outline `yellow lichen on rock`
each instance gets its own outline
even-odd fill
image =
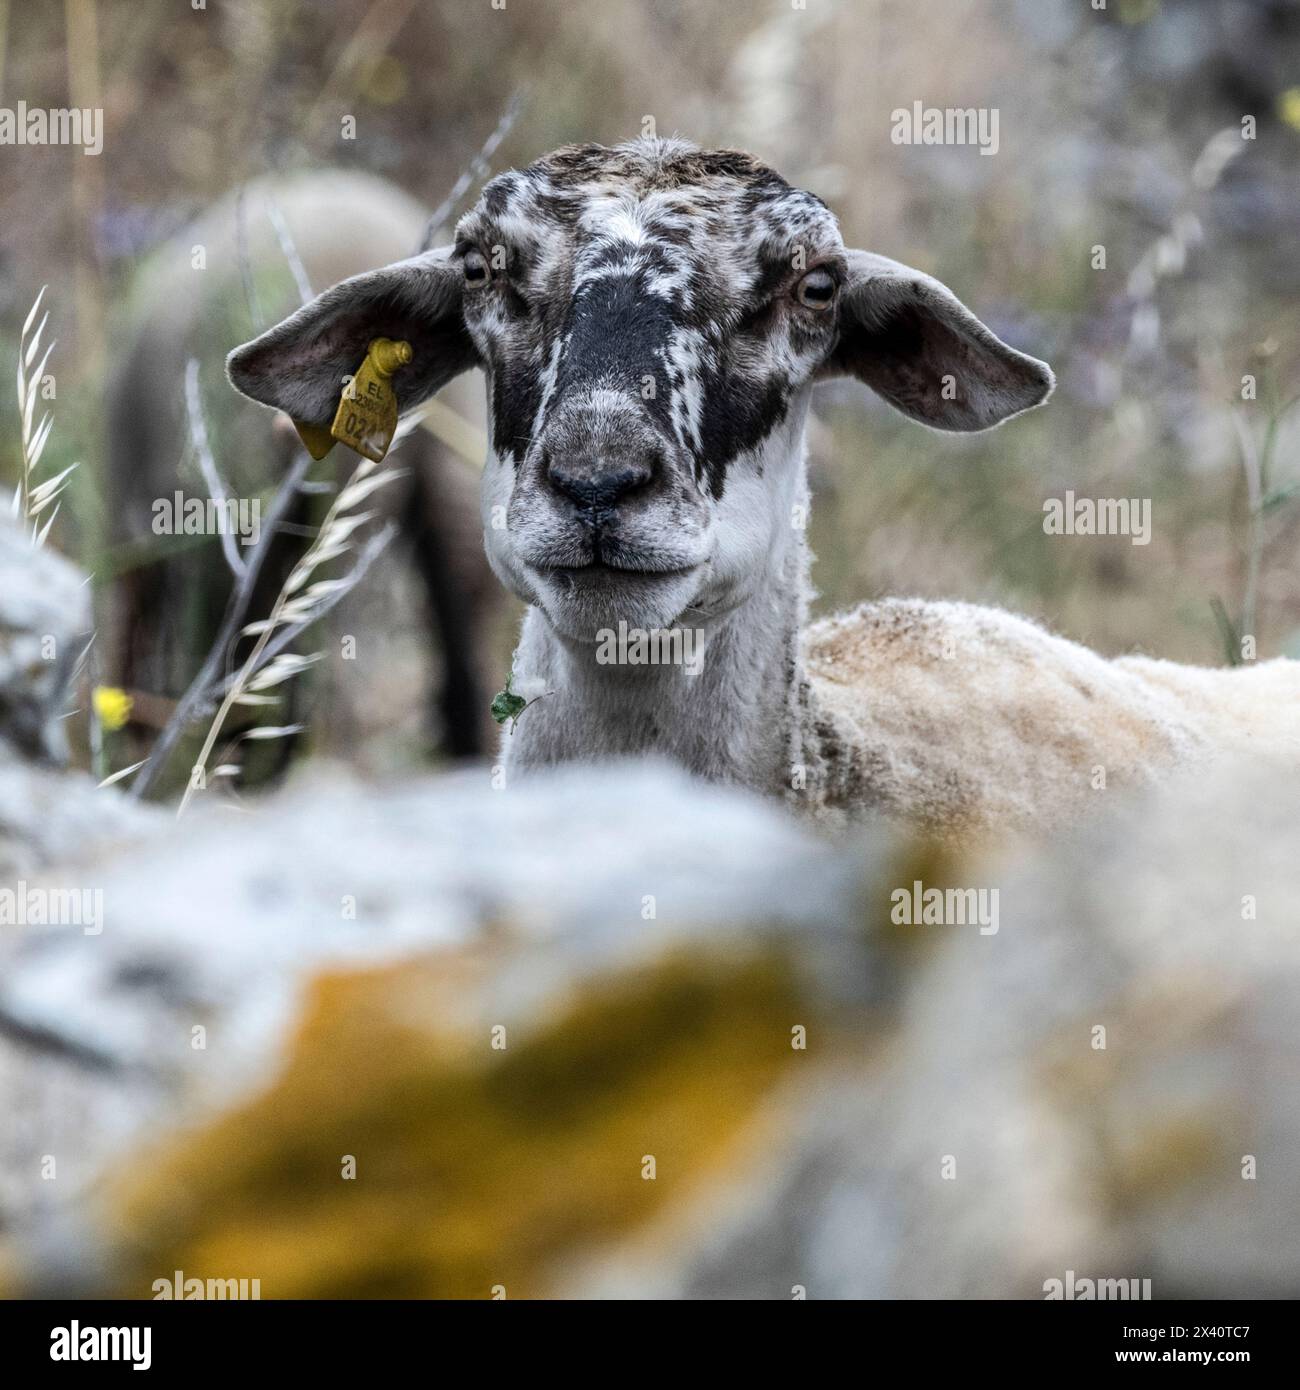
[[[546,1293],[549,1267],[574,1251],[634,1229],[667,1203],[681,1201],[725,1157],[766,1094],[807,1059],[790,1048],[790,1025],[810,1020],[789,961],[769,945],[730,954],[684,952],[624,975],[594,979],[534,1025],[510,1026],[504,1050],[491,1047],[494,1020],[463,1004],[455,1027],[438,1026],[451,992],[445,959],[333,974],[315,981],[282,1072],[262,1094],[161,1150],[136,1156],[127,1179],[107,1196],[106,1234],[117,1261],[113,1293],[148,1297],[152,1281],[177,1269],[202,1277],[257,1277],[264,1297],[489,1297],[499,1284],[511,1298]],[[646,1155],[654,1158],[655,1177],[642,1176]],[[343,1176],[349,1154],[356,1177]]]

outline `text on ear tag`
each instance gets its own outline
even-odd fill
[[[408,342],[378,338],[371,341],[364,360],[351,381],[344,389],[330,432],[334,439],[346,444],[368,459],[379,463],[386,456],[397,428],[398,416],[397,399],[391,384],[392,374],[413,360],[413,351]]]

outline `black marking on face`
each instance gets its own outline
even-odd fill
[[[740,387],[719,377],[706,392],[708,404],[704,412],[700,453],[701,463],[711,494],[720,499],[724,490],[727,464],[738,454],[754,448],[784,420],[788,402],[788,388],[783,381],[770,381],[756,391]]]
[[[665,300],[646,293],[640,274],[620,274],[591,281],[574,299],[566,329],[565,346],[556,383],[556,394],[559,399],[568,391],[597,383],[640,392],[643,377],[659,378],[662,374],[661,351],[677,321]],[[655,405],[662,393],[656,391]]]

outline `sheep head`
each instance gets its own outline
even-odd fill
[[[710,619],[738,607],[779,564],[804,487],[802,433],[811,386],[830,375],[855,375],[903,413],[935,429],[982,430],[1043,402],[1053,385],[1047,366],[1005,345],[938,281],[883,257],[846,248],[829,208],[745,153],[703,150],[677,140],[646,139],[615,147],[572,145],[492,180],[456,228],[454,245],[345,281],[229,357],[229,373],[238,390],[311,426],[329,424],[343,383],[377,336],[408,341],[415,357],[393,380],[400,407],[408,412],[460,371],[478,365],[488,378],[490,441],[482,504],[489,561],[508,588],[541,610],[559,636],[585,642],[617,619],[648,629]]]

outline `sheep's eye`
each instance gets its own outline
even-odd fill
[[[819,311],[824,310],[830,306],[834,299],[837,287],[834,277],[824,267],[812,270],[801,279],[796,288],[796,296],[799,302],[806,307]]]
[[[472,287],[479,287],[487,284],[491,278],[491,270],[488,262],[481,252],[471,249],[464,256],[463,267],[466,284]]]

